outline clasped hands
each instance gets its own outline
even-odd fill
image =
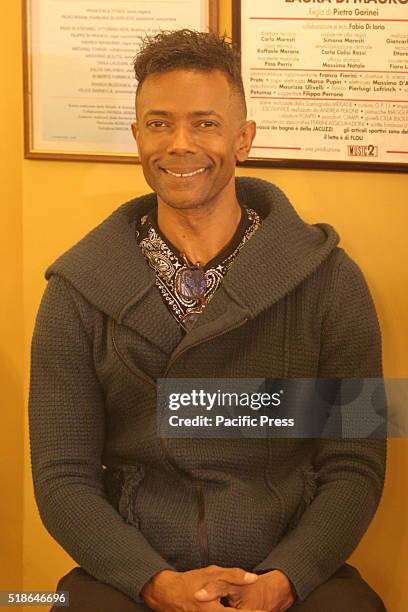
[[[239,568],[226,568],[214,565],[203,568],[182,572],[164,570],[155,575],[143,588],[141,593],[146,604],[153,610],[157,612],[226,612],[238,609],[242,612],[283,612],[289,609],[295,600],[295,594],[292,586],[286,575],[277,569],[261,575],[251,573]],[[220,598],[226,598],[230,607],[226,607],[220,602]]]

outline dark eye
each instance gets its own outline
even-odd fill
[[[151,122],[147,125],[150,127],[151,126],[157,127],[158,126],[155,124],[159,124],[165,125],[163,121],[157,120]],[[158,127],[162,127],[160,125]]]

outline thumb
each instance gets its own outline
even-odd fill
[[[222,581],[212,581],[206,584],[205,588],[202,588],[194,593],[194,597],[199,601],[209,601],[217,599],[228,595],[228,587],[232,586]]]
[[[250,584],[254,583],[258,578],[259,577],[258,574],[253,573],[249,572],[246,572],[244,576],[244,579],[245,583]]]
[[[239,578],[235,577],[234,583],[223,580],[216,580],[210,581],[202,588],[194,593],[195,598],[200,601],[209,601],[229,595],[238,586],[244,586],[247,584],[251,584],[258,579],[258,575],[246,571],[243,576]]]
[[[259,576],[256,573],[248,572],[240,568],[222,568],[222,570],[217,577],[218,579],[226,582],[231,584],[243,586],[256,582]]]

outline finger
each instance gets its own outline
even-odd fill
[[[269,612],[266,610],[258,610],[239,608],[239,612]],[[221,608],[225,611],[232,611],[237,612],[237,608],[223,607]]]
[[[230,593],[232,588],[233,588],[231,584],[221,580],[214,580],[209,582],[202,588],[194,593],[195,598],[199,601],[210,601],[221,597],[226,596]]]
[[[211,603],[203,605],[203,611],[204,609],[208,612],[237,612],[237,608],[231,608],[227,606],[224,606],[218,602],[211,602]],[[268,612],[268,610],[258,610],[258,608],[239,608],[238,612]],[[200,608],[201,611],[201,605]]]
[[[230,568],[226,569],[220,568],[219,577],[217,580],[209,580],[204,587],[193,594],[198,601],[210,601],[229,594],[231,593],[234,587],[244,586],[253,583],[258,579],[258,575],[247,572],[238,568]]]
[[[209,612],[237,612],[237,608],[226,607],[221,604],[217,603],[213,603],[215,604],[209,604],[208,607],[206,605],[205,609]],[[268,610],[253,609],[243,608],[239,608],[239,612],[268,612]]]
[[[258,579],[258,575],[240,568],[227,568],[216,566],[217,569],[216,574],[216,578],[219,580],[223,580],[231,584],[240,585],[252,584]]]

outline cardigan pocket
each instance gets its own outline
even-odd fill
[[[107,468],[105,471],[105,488],[107,492],[110,503],[115,507],[126,523],[134,526],[140,529],[140,521],[135,509],[136,497],[142,481],[145,475],[145,471],[142,465],[126,465],[115,469]]]
[[[267,474],[266,481],[268,485],[279,501],[281,509],[281,530],[282,535],[295,528],[304,512],[313,500],[317,489],[317,474],[311,466],[308,465],[295,468],[292,473],[277,481],[272,481]]]
[[[288,531],[294,529],[298,524],[303,514],[312,502],[316,494],[317,488],[317,474],[313,468],[310,466],[308,467],[300,467],[295,470],[299,475],[303,482],[303,490],[300,502],[295,512],[288,523],[287,528]]]
[[[277,542],[281,537],[285,522],[285,500],[281,492],[278,484],[272,482],[270,478],[268,473],[265,473],[264,479],[267,487],[272,494],[274,498],[270,499],[270,503],[275,502],[277,509],[276,518],[277,522],[278,530],[275,534]]]

